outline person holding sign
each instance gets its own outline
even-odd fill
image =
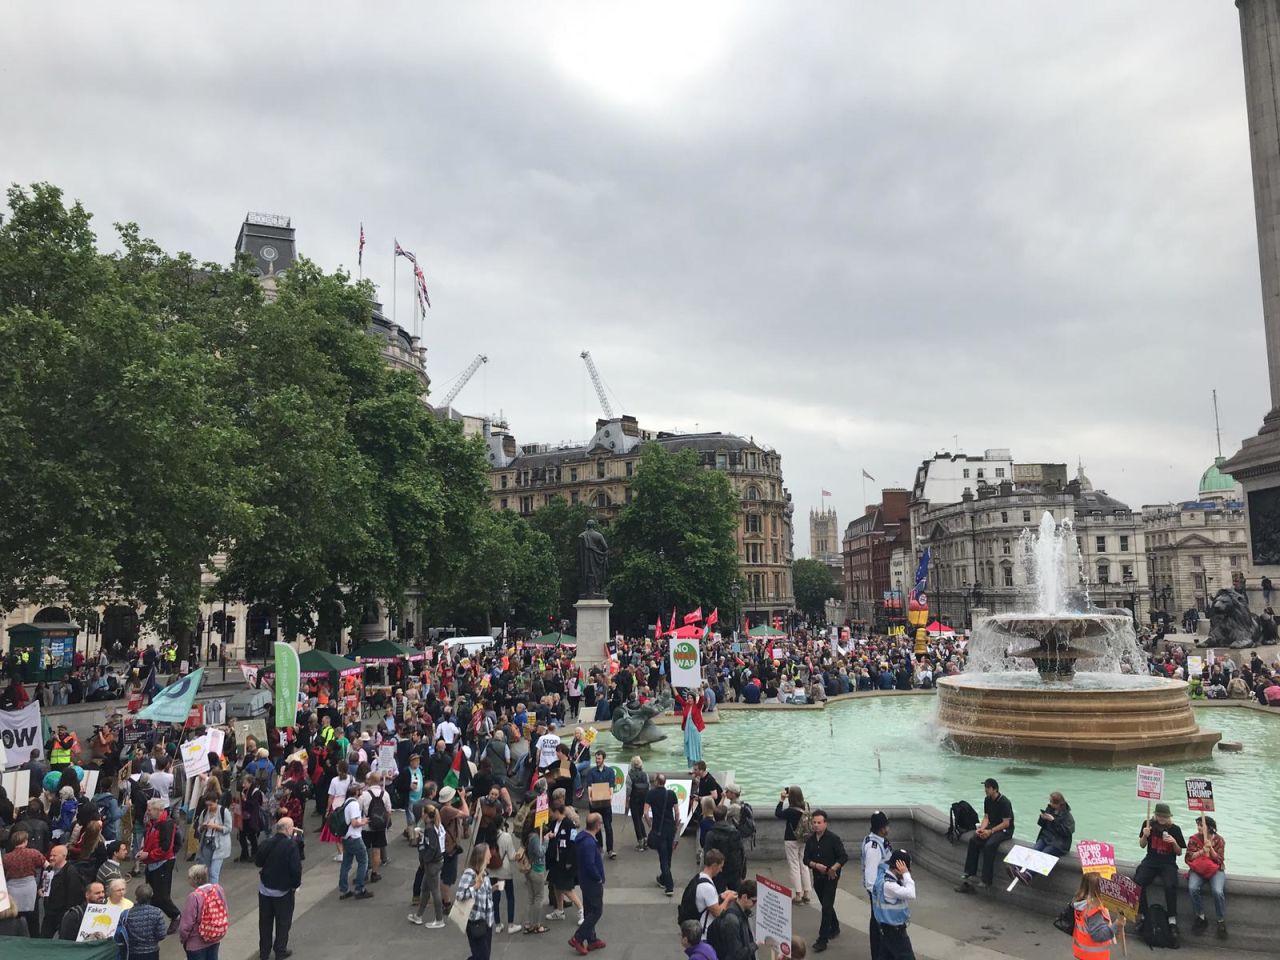
[[[1135,871],[1134,880],[1142,889],[1139,906],[1139,923],[1147,912],[1148,888],[1158,880],[1165,889],[1166,909],[1171,938],[1176,946],[1178,940],[1177,917],[1178,858],[1187,847],[1181,829],[1173,821],[1170,807],[1166,802],[1155,803],[1153,819],[1144,821],[1140,830],[1139,845],[1148,851]]]
[[[1102,903],[1099,888],[1101,877],[1096,873],[1083,874],[1072,904],[1074,917],[1073,940],[1073,956],[1079,960],[1105,960],[1110,957],[1110,945],[1121,935],[1125,921],[1123,916],[1113,924],[1108,911]]]
[[[699,692],[687,690],[685,698],[677,691],[674,696],[676,707],[681,711],[682,717],[681,724],[682,728],[686,761],[692,768],[695,763],[702,760],[702,734],[705,728],[703,713],[707,706],[706,697]]]
[[[1203,907],[1203,888],[1207,883],[1214,898],[1217,921],[1216,936],[1221,939],[1227,939],[1227,930],[1225,920],[1225,840],[1217,831],[1215,818],[1204,814],[1197,819],[1198,832],[1191,837],[1186,848],[1185,861],[1189,867],[1188,880],[1188,891],[1196,917],[1192,931],[1198,934],[1205,932],[1208,926]]]

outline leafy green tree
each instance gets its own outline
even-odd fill
[[[826,564],[812,558],[800,558],[793,563],[792,576],[796,607],[812,621],[821,621],[825,619],[825,601],[839,596],[839,587],[833,572]]]
[[[577,548],[578,536],[585,530],[587,520],[595,517],[595,511],[582,504],[571,504],[561,497],[556,497],[532,514],[528,521],[532,527],[548,536],[553,550],[559,585],[556,613],[557,619],[566,619],[573,623],[575,616],[574,604],[578,601]],[[610,537],[610,528],[598,519],[601,531],[606,538]]]
[[[544,626],[547,616],[555,612],[558,593],[555,556],[550,539],[517,514],[507,511],[483,511],[476,515],[471,536],[465,548],[454,554],[446,576],[435,582],[427,597],[429,615],[437,622],[461,626],[476,632],[485,632],[505,621],[516,624]]]
[[[228,282],[210,265],[202,278],[190,257],[168,257],[131,225],[117,226],[120,252],[99,254],[87,212],[77,203],[67,208],[58,189],[41,183],[28,191],[15,186],[6,193],[11,216],[0,230],[0,416],[9,455],[0,471],[0,601],[9,606],[20,597],[66,596],[77,607],[113,598],[142,605],[144,619],[173,633],[185,658],[198,607],[201,567],[253,521],[236,455],[244,441],[219,385],[227,375],[227,359],[208,347],[211,334],[229,323],[254,294],[244,283]]]
[[[610,596],[615,605],[614,621],[637,630],[652,622],[660,611],[665,617],[673,605],[684,612],[701,605],[706,612],[717,606],[725,615],[733,608],[731,585],[737,577],[736,531],[738,523],[738,500],[726,475],[702,467],[694,451],[668,452],[654,442],[643,449],[632,484],[633,500],[623,508],[612,528]]]

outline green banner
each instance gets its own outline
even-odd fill
[[[275,726],[279,728],[294,726],[296,722],[300,677],[300,662],[298,652],[289,644],[277,641],[274,645],[274,657],[275,671],[274,682],[275,704]]]
[[[160,722],[183,724],[187,720],[202,681],[204,669],[200,668],[188,675],[160,689],[153,697],[151,703],[138,712],[138,718]]]

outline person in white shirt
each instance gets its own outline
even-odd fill
[[[909,939],[908,928],[910,917],[909,901],[916,899],[916,885],[909,871],[911,859],[907,851],[899,849],[891,852],[877,869],[877,879],[873,889],[873,920],[880,930],[881,939],[879,956],[886,958],[911,958],[915,956]]]
[[[554,721],[550,724],[548,732],[539,737],[536,744],[538,769],[545,769],[556,762],[556,752],[561,743],[557,725]]]
[[[454,721],[453,713],[447,713],[442,719],[437,728],[437,737],[444,740],[447,746],[452,747],[455,741],[461,733],[460,729]]]
[[[150,776],[150,786],[158,792],[158,796],[165,801],[167,807],[171,799],[174,777],[170,770],[170,763],[167,757],[158,762],[157,768]]]
[[[383,785],[384,779],[383,775],[376,771],[371,771],[366,778],[366,788],[359,797],[362,817],[369,821],[361,836],[370,854],[370,865],[369,882],[378,882],[381,877],[378,871],[383,861],[387,844],[387,826],[390,820],[391,806],[391,798]],[[382,806],[381,827],[370,816],[371,807],[375,799],[379,800]]]
[[[363,829],[369,821],[363,816],[359,796],[361,788],[357,782],[351,782],[343,806],[343,814],[347,824],[347,829],[343,839],[343,851],[339,876],[339,899],[349,899],[354,895],[347,885],[351,863],[355,861],[354,896],[358,899],[369,899],[374,895],[366,889],[369,863],[368,849],[363,841]]]
[[[887,839],[889,831],[889,819],[883,812],[878,810],[872,813],[869,832],[862,842],[861,857],[863,872],[863,885],[872,903],[872,915],[870,925],[870,957],[875,958],[880,957],[880,930],[874,914],[874,888],[880,863],[886,861],[890,853],[890,846]]]

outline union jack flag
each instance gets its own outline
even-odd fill
[[[415,275],[419,292],[419,296],[425,303],[426,307],[430,307],[430,303],[424,274],[421,268],[415,261]]]
[[[358,260],[358,265],[362,266],[363,249],[365,245],[365,236],[362,223],[361,221],[359,235]]]
[[[401,256],[407,259],[412,263],[417,264],[416,256],[412,253],[403,249],[397,241],[394,241],[395,251],[395,256]]]

